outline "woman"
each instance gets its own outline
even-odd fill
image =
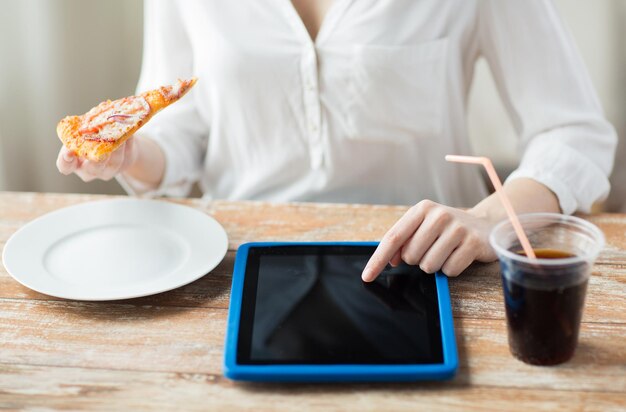
[[[614,129],[606,120],[572,40],[559,21],[553,6],[547,0],[512,1],[413,1],[337,0],[333,1],[279,0],[268,2],[147,1],[145,15],[144,61],[139,87],[140,91],[184,77],[197,76],[200,81],[190,95],[158,116],[101,165],[81,160],[62,149],[56,162],[62,174],[77,173],[84,181],[117,177],[128,192],[186,196],[193,182],[198,181],[206,198],[416,204],[388,231],[363,273],[363,280],[372,281],[387,263],[398,264],[401,260],[431,273],[440,269],[450,276],[458,275],[474,261],[490,261],[496,258],[486,239],[493,225],[505,217],[498,199],[487,194],[478,169],[444,163],[444,154],[471,154],[465,122],[467,97],[475,61],[482,55],[488,62],[501,95],[519,135],[524,154],[519,168],[509,178],[504,186],[518,213],[588,211],[593,203],[607,196],[616,140]],[[473,206],[469,211],[455,208]]]

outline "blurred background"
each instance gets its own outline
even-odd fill
[[[115,99],[134,93],[140,70],[142,43],[142,1],[135,0],[0,0],[0,190],[122,194],[122,190],[115,181],[83,183],[77,176],[63,176],[56,171],[55,162],[60,143],[55,132],[56,123],[65,115],[82,113],[107,98]],[[554,3],[578,44],[608,118],[615,126],[619,136],[626,136],[626,42],[626,0],[604,0],[589,2],[558,0]],[[478,61],[470,99],[469,120],[470,132],[475,153],[492,157],[502,176],[514,169],[518,161],[516,137],[484,61]],[[612,194],[604,206],[606,210],[626,212],[626,144],[621,137],[612,182]]]

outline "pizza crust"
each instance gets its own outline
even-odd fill
[[[89,112],[80,116],[67,116],[57,124],[57,134],[67,149],[79,156],[95,162],[99,162],[104,160],[127,140],[132,137],[135,132],[145,124],[158,112],[181,98],[195,85],[197,78],[192,78],[188,80],[179,80],[176,84],[169,86],[163,86],[157,89],[145,92],[139,95],[145,99],[150,107],[148,114],[138,118],[132,126],[124,131],[116,140],[93,140],[93,135],[90,135],[90,139],[85,139],[84,126],[85,117]],[[104,105],[115,103],[107,100]]]

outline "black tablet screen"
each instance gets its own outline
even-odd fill
[[[364,283],[359,276],[375,248],[367,246],[278,246],[274,247],[254,247],[250,248],[246,269],[238,345],[237,360],[239,364],[376,364],[439,363],[443,362],[441,335],[435,277],[424,273],[416,267],[404,265],[394,268],[388,267],[373,283]]]

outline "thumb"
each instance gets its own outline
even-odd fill
[[[57,168],[59,172],[65,175],[68,175],[72,173],[77,169],[78,165],[78,159],[73,152],[69,151],[64,145],[59,152],[56,163]]]

